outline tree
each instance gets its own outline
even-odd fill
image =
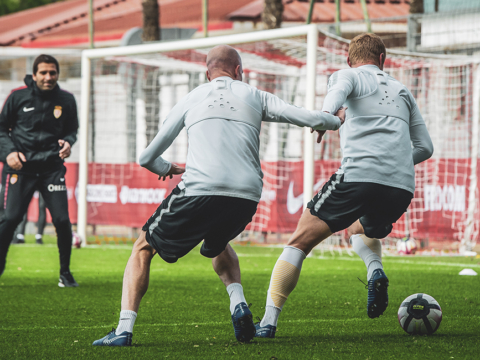
[[[407,50],[412,52],[416,51],[416,47],[421,44],[421,19],[417,14],[424,14],[424,0],[410,0],[410,7],[409,11],[411,15],[408,21],[407,44]]]
[[[44,5],[58,1],[59,0],[0,0],[0,16],[9,14],[28,9]]]
[[[160,11],[159,6],[157,0],[142,0],[143,16],[143,28],[142,41],[156,41],[160,40],[160,30],[159,21]]]
[[[159,74],[159,69],[155,67],[145,67],[145,74],[142,87],[145,101],[146,129],[147,145],[152,141],[158,130],[159,126],[160,101],[159,96],[160,91]],[[160,26],[159,22],[160,10],[157,0],[142,0],[143,16],[143,30],[142,39],[144,42],[151,41],[158,41],[161,39],[160,32]]]
[[[410,11],[408,11],[412,14],[415,14],[424,13],[424,5],[423,0],[410,0]]]
[[[267,29],[271,29],[280,28],[282,21],[283,12],[284,8],[282,0],[265,0],[264,9],[262,13],[262,19]]]
[[[262,20],[265,25],[265,29],[271,29],[280,28],[281,26],[284,8],[282,0],[265,0],[264,5],[264,9],[262,13]],[[278,153],[281,158],[285,158],[286,140],[288,133],[288,126],[279,125],[278,128],[278,137],[283,140],[278,148]],[[265,84],[269,84],[273,87],[267,86],[261,90],[264,90],[275,94],[275,75],[271,75],[265,74]],[[270,132],[270,123],[265,123],[263,131]]]

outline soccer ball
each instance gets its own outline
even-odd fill
[[[77,233],[73,232],[72,233],[72,246],[78,248],[80,248],[82,242],[80,237]]]
[[[412,335],[419,334],[433,334],[438,328],[442,319],[442,311],[440,306],[434,298],[426,294],[419,293],[407,297],[402,303],[398,311],[398,318],[400,325],[407,333]]]
[[[417,245],[414,239],[412,238],[406,237],[402,239],[397,241],[397,250],[399,254],[404,255],[415,254],[415,253],[417,249]]]

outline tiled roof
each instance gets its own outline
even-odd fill
[[[88,0],[67,0],[0,17],[0,46],[48,47],[61,46],[68,46],[88,43]],[[95,41],[119,40],[130,28],[142,26],[142,0],[94,0]],[[235,20],[259,21],[265,0],[209,0],[209,29],[230,29]],[[160,8],[160,22],[162,27],[177,27],[202,28],[202,0],[159,0]],[[370,17],[374,18],[404,15],[408,14],[409,6],[406,0],[367,0]],[[285,5],[284,22],[304,22],[308,12],[308,1],[284,0]],[[333,0],[324,0],[315,4],[312,21],[317,22],[334,22],[335,6]],[[363,15],[359,0],[342,0],[342,21],[361,20]]]
[[[367,0],[367,8],[371,19],[408,15],[409,11],[409,0]],[[284,0],[284,6],[283,21],[288,22],[305,22],[308,14],[309,6],[309,1],[288,0]],[[256,0],[228,14],[228,18],[233,21],[237,20],[242,21],[259,21],[263,10],[264,0]],[[335,22],[335,2],[330,0],[316,1],[312,15],[312,22]],[[363,20],[363,11],[361,5],[360,0],[341,0],[341,21]]]
[[[84,0],[69,0],[43,6],[9,15],[0,18],[0,45],[45,46],[59,46],[88,41],[88,2]],[[142,26],[142,11],[141,0],[94,0],[95,40],[119,39],[125,32],[133,27]],[[202,2],[198,0],[159,0],[160,6],[160,22],[163,27],[183,27],[202,28]],[[213,29],[231,27],[231,23],[227,18],[228,14],[253,0],[236,0],[232,1],[218,0],[209,0],[209,27]]]
[[[88,3],[84,0],[70,0],[63,2],[55,3],[9,15],[0,18],[0,45],[19,45],[49,34],[61,32],[70,28],[84,24],[88,24]],[[101,19],[118,16],[119,13],[128,12],[138,0],[94,0],[95,16],[97,19]]]

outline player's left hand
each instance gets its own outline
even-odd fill
[[[345,121],[346,111],[348,108],[349,107],[341,107],[335,114],[335,116],[339,117],[341,122],[341,124],[342,126]],[[323,137],[326,132],[326,130],[314,130],[312,127],[310,130],[311,134],[312,133],[315,131],[317,132],[317,137],[316,142],[319,143],[320,143]],[[328,113],[330,112],[324,111]]]
[[[61,139],[59,140],[58,141],[59,145],[63,147],[59,150],[59,155],[61,159],[63,159],[68,158],[71,154],[71,147],[69,143],[66,141]]]
[[[177,175],[182,174],[185,172],[185,168],[172,163],[171,167],[167,174],[166,174],[163,176],[159,176],[158,180],[162,179],[162,181],[164,181],[168,178],[167,177],[171,179],[173,178],[173,175]]]

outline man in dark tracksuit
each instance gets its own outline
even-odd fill
[[[25,77],[26,86],[13,90],[7,99],[0,114],[0,145],[6,157],[7,177],[5,183],[5,196],[1,201],[5,210],[4,215],[0,220],[0,276],[4,271],[8,249],[15,229],[22,219],[27,209],[34,192],[38,189],[42,195],[49,210],[57,233],[57,240],[60,256],[60,287],[71,287],[78,286],[69,270],[72,241],[72,233],[68,210],[68,200],[65,182],[65,172],[64,159],[70,155],[71,147],[76,140],[78,122],[76,105],[73,95],[60,89],[57,84],[59,69],[58,60],[48,55],[41,55],[34,61],[33,74]]]

